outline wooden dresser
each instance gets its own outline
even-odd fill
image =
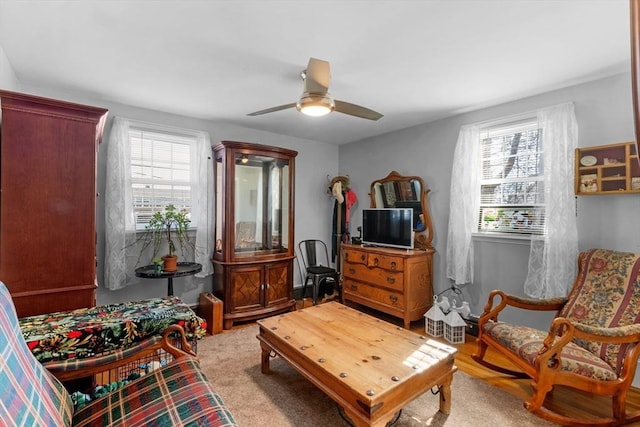
[[[378,247],[364,247],[359,245],[342,244],[343,302],[352,301],[403,319],[403,326],[408,329],[411,321],[420,320],[433,303],[432,273],[433,269],[433,249],[421,250],[408,250]]]

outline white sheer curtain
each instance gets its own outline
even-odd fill
[[[111,290],[120,289],[130,284],[134,276],[134,269],[137,259],[137,254],[133,254],[132,245],[136,238],[136,234],[134,230],[134,220],[131,189],[130,150],[128,131],[130,124],[129,120],[116,116],[113,121],[107,148],[107,163],[105,197],[105,240],[106,244],[104,273],[105,287]]]
[[[577,250],[577,229],[574,204],[573,185],[574,176],[573,163],[574,150],[577,146],[578,131],[573,103],[566,103],[537,111],[539,126],[542,130],[543,139],[544,183],[546,208],[544,236],[531,235],[531,244],[528,273],[524,286],[525,293],[531,297],[546,298],[565,295],[575,279]],[[478,161],[479,137],[479,125],[474,124],[461,127],[456,147],[452,171],[449,225],[446,256],[447,277],[457,284],[473,283],[473,247],[472,232],[476,230],[479,201],[478,184],[480,165]]]
[[[107,165],[105,199],[105,227],[106,239],[105,272],[105,288],[112,290],[120,289],[139,282],[133,273],[139,261],[141,248],[136,243],[137,235],[135,231],[131,186],[129,130],[132,123],[125,118],[115,116],[109,136],[107,151]],[[213,184],[213,169],[209,134],[198,131],[197,139],[195,172],[199,183],[193,202],[194,210],[192,214],[197,220],[197,228],[195,242],[195,262],[202,264],[203,268],[195,277],[204,277],[213,273],[213,267],[210,259],[213,249]]]
[[[478,184],[479,176],[479,125],[466,125],[461,128],[454,154],[450,192],[450,204],[449,223],[446,254],[446,275],[457,284],[473,283],[473,243],[471,234],[476,229],[479,200]]]
[[[199,184],[198,188],[198,192],[195,196],[195,204],[197,211],[197,227],[195,243],[195,262],[202,264],[202,271],[194,275],[197,277],[204,277],[213,274],[213,265],[211,261],[211,257],[213,253],[214,237],[214,229],[215,225],[214,220],[213,202],[214,198],[213,183],[213,165],[211,145],[209,134],[205,132],[199,132],[198,137],[198,149],[197,162],[195,166]]]
[[[578,236],[575,209],[574,182],[574,154],[578,139],[578,129],[573,103],[566,103],[537,111],[539,126],[543,131],[543,154],[545,181],[544,186],[546,217],[544,235],[532,236],[528,272],[524,287],[525,295],[537,298],[549,298],[566,296],[575,279],[578,250]]]

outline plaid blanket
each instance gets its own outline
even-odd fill
[[[190,356],[184,356],[172,362],[163,368],[156,370],[128,384],[107,396],[96,400],[73,415],[73,426],[113,426],[117,425],[136,426],[212,426],[225,427],[236,426],[236,422],[199,367],[197,360]]]

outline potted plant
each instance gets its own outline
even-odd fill
[[[188,233],[190,221],[188,212],[184,209],[178,211],[173,204],[168,204],[163,211],[155,212],[146,227],[145,241],[144,248],[153,243],[153,252],[152,259],[158,259],[158,255],[164,240],[168,245],[168,253],[161,258],[164,262],[163,271],[177,271],[176,240],[180,247],[182,252],[185,253],[185,246],[190,243]]]

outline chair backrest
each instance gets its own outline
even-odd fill
[[[621,252],[603,249],[592,249],[580,254],[578,275],[565,305],[558,315],[575,322],[601,328],[623,326],[640,323],[640,254]],[[588,343],[577,340],[577,344],[597,355],[611,365],[616,371],[620,372],[623,357],[627,344],[619,345]]]
[[[0,394],[2,398],[0,405],[0,425],[13,426],[70,426],[72,421],[73,405],[70,396],[61,383],[37,361],[27,346],[20,329],[14,305],[10,293],[4,284],[0,281]]]
[[[322,266],[329,267],[329,260],[327,246],[322,240],[312,239],[301,241],[298,246],[299,250],[304,266],[305,271],[310,267]]]

